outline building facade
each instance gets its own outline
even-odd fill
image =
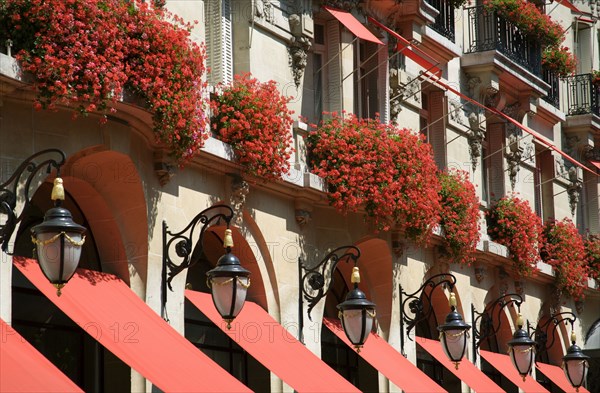
[[[173,231],[182,230],[201,210],[224,203],[233,207],[234,252],[253,275],[248,297],[296,339],[358,389],[365,391],[402,391],[392,378],[346,345],[324,326],[324,319],[338,316],[335,307],[350,289],[350,265],[342,262],[332,274],[336,278],[325,299],[307,314],[307,303],[299,309],[300,285],[299,258],[312,268],[334,248],[350,244],[360,249],[361,288],[377,306],[375,333],[448,392],[468,391],[477,389],[442,365],[421,338],[437,340],[437,327],[448,312],[449,287],[442,285],[418,295],[432,312],[407,333],[404,315],[415,317],[403,300],[437,274],[453,274],[459,311],[468,323],[484,331],[477,313],[490,312],[493,334],[478,342],[478,350],[469,339],[467,358],[501,389],[514,393],[520,388],[494,362],[477,354],[483,351],[505,355],[518,319],[514,303],[502,308],[494,301],[508,294],[521,295],[520,312],[532,328],[550,322],[549,349],[539,351],[538,362],[558,366],[570,343],[571,325],[563,321],[554,328],[551,317],[562,312],[574,313],[577,342],[591,358],[587,389],[600,392],[600,296],[598,282],[590,278],[583,302],[557,293],[552,266],[540,260],[537,273],[525,278],[515,274],[508,249],[488,236],[485,214],[500,197],[517,192],[543,221],[570,218],[582,234],[600,233],[600,109],[593,71],[600,69],[597,3],[561,1],[537,6],[563,27],[563,42],[578,59],[576,73],[562,78],[542,66],[542,46],[518,25],[477,3],[455,4],[449,0],[337,2],[238,0],[168,0],[163,7],[187,20],[199,20],[190,37],[206,46],[209,86],[232,82],[234,74],[250,73],[260,81],[274,80],[294,111],[292,168],[280,181],[268,181],[246,174],[228,145],[213,137],[184,168],[177,168],[165,147],[155,141],[151,110],[124,96],[104,123],[99,112],[71,121],[72,111],[63,105],[51,112],[34,109],[36,93],[7,45],[0,57],[0,182],[6,181],[25,158],[46,148],[61,148],[68,158],[61,171],[67,193],[65,205],[89,231],[79,267],[116,276],[150,309],[235,378],[254,391],[300,391],[229,337],[186,297],[186,289],[208,293],[205,276],[222,253],[222,221],[208,228],[201,259],[172,280],[166,303],[163,299],[163,221]],[[343,215],[329,205],[325,181],[312,173],[305,143],[311,123],[319,123],[327,112],[345,112],[401,125],[423,135],[432,148],[437,168],[466,170],[480,200],[481,236],[472,265],[457,265],[439,250],[443,234],[438,231],[429,247],[417,246],[396,229],[378,232],[364,220],[364,211]],[[102,334],[118,344],[144,333],[145,325],[121,324],[96,325],[95,317],[83,324],[67,315],[18,268],[11,255],[33,258],[29,231],[50,207],[51,175],[42,174],[35,178],[33,198],[12,236],[0,266],[0,317],[84,391],[153,391],[160,386],[150,376],[98,340]],[[538,367],[531,377],[549,391],[564,391]],[[253,331],[234,324],[241,341],[253,341]],[[199,369],[193,378],[210,380],[216,377]],[[292,366],[308,380],[313,374],[298,364]],[[83,303],[94,307],[95,299],[78,299]],[[62,296],[70,297],[67,283]]]

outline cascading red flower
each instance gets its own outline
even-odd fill
[[[596,234],[594,235],[588,235],[588,236],[584,243],[589,265],[589,276],[600,282],[600,235]]]
[[[479,221],[480,217],[479,202],[474,186],[468,179],[468,173],[461,171],[439,172],[441,207],[441,217],[440,224],[445,235],[443,243],[446,253],[456,262],[462,264],[469,264],[474,261],[474,257],[480,237],[480,228]]]
[[[425,243],[430,239],[433,227],[438,223],[440,206],[438,192],[440,188],[436,174],[437,170],[432,155],[431,147],[408,129],[401,129],[389,124],[381,124],[378,118],[372,119],[360,119],[351,114],[344,117],[334,113],[331,118],[322,122],[320,126],[313,125],[308,137],[309,158],[312,164],[314,173],[324,178],[328,185],[328,195],[331,205],[343,213],[365,209],[368,219],[374,223],[378,230],[388,230],[393,227],[403,231],[408,239],[412,239],[419,243]]]
[[[211,107],[213,115],[211,120],[212,128],[218,138],[232,145],[239,161],[249,173],[271,180],[280,179],[282,174],[289,172],[290,164],[290,156],[293,151],[292,128],[292,111],[286,108],[292,97],[285,97],[278,91],[276,82],[272,80],[264,83],[259,82],[256,78],[251,78],[249,74],[234,76],[234,82],[230,85],[217,87],[222,92],[211,98]]]
[[[204,100],[205,49],[189,40],[192,25],[158,7],[152,8],[140,0],[64,0],[58,1],[36,0],[4,0],[0,6],[0,41],[10,39],[22,70],[33,75],[37,98],[34,104],[37,109],[47,108],[54,109],[58,105],[71,106],[78,113],[115,111],[114,104],[121,97],[124,87],[130,87],[144,98],[153,113],[154,131],[158,140],[168,146],[181,165],[196,154],[207,137]]]
[[[587,288],[588,270],[588,259],[583,240],[574,224],[568,218],[561,221],[549,221],[544,226],[545,242],[541,253],[543,260],[552,266],[555,273],[555,284],[560,291],[569,295],[575,300],[584,300],[584,289]]]
[[[487,213],[488,221],[488,233],[491,239],[507,247],[513,259],[516,272],[521,276],[530,276],[533,272],[537,270],[537,262],[540,258],[539,252],[543,239],[541,219],[532,211],[528,202],[513,195],[507,195],[494,204]]]

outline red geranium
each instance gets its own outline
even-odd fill
[[[309,156],[313,167],[313,172],[326,180],[329,188],[328,195],[332,206],[344,213],[356,211],[360,208],[364,208],[369,219],[381,230],[388,230],[395,226],[405,233],[407,237],[421,243],[426,242],[431,236],[433,227],[438,223],[440,206],[438,192],[440,188],[436,174],[437,170],[431,152],[431,147],[408,129],[401,129],[389,124],[381,124],[379,119],[360,119],[351,114],[344,118],[334,113],[318,127],[314,125],[308,137]]]
[[[505,196],[488,210],[488,233],[491,239],[507,247],[514,261],[514,266],[518,274],[522,276],[528,276],[537,270],[537,262],[540,258],[539,252],[542,242],[542,225],[541,220],[531,209],[528,202],[515,196]]]
[[[441,219],[440,224],[445,234],[444,247],[446,251],[457,263],[468,264],[474,261],[474,255],[480,238],[479,211],[479,201],[473,185],[468,179],[468,173],[461,171],[441,172],[439,176],[441,187],[440,193],[441,201]]]
[[[218,138],[232,145],[237,154],[239,162],[244,166],[248,172],[269,179],[280,179],[282,173],[288,173],[290,166],[289,159],[293,151],[292,142],[292,112],[286,107],[292,97],[285,97],[279,92],[275,80],[262,83],[246,74],[235,76],[233,84],[228,86],[219,86],[222,93],[214,96],[211,100],[211,108],[213,112],[212,127]]]
[[[589,235],[584,243],[589,264],[589,276],[599,281],[600,281],[600,235],[597,234],[593,235]]]
[[[584,296],[584,289],[587,288],[588,271],[587,262],[587,256],[583,240],[572,221],[567,218],[562,221],[550,221],[544,225],[544,233],[546,240],[542,252],[542,256],[545,261],[552,266],[555,272],[555,283],[560,290],[576,300],[583,300]]]
[[[111,0],[4,0],[0,6],[0,40],[11,39],[22,69],[32,74],[37,93],[36,108],[55,108],[57,104],[72,106],[77,113],[86,114],[93,111],[104,113],[118,100],[125,86],[131,87],[145,98],[153,113],[154,130],[159,141],[169,146],[176,159],[182,163],[196,155],[207,135],[203,101],[204,81],[204,49],[190,40],[191,25],[158,7],[152,8],[142,1]]]

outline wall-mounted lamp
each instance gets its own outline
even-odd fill
[[[23,212],[27,211],[31,201],[31,184],[40,171],[44,168],[49,175],[54,167],[56,171],[56,176],[51,194],[51,198],[56,205],[47,211],[42,223],[32,228],[32,240],[41,269],[46,278],[57,288],[57,295],[61,296],[61,290],[74,274],[79,262],[82,247],[85,242],[85,236],[86,228],[75,223],[69,210],[61,206],[62,202],[65,198],[63,182],[60,176],[60,170],[66,159],[64,152],[57,149],[47,149],[34,154],[23,161],[9,179],[4,183],[0,185],[0,213],[7,216],[4,224],[0,225],[0,243],[3,251],[8,253],[8,243],[14,230],[23,217]],[[19,216],[15,212],[17,197],[17,187],[23,186],[24,206]],[[58,155],[59,159],[47,158],[38,163],[34,161],[44,156]]]
[[[517,328],[513,335],[513,338],[507,343],[509,347],[509,355],[514,367],[525,381],[527,375],[530,373],[534,363],[536,342],[530,338],[529,334],[523,328],[523,317],[519,314],[516,322]]]
[[[171,282],[175,276],[196,263],[202,255],[205,230],[212,224],[223,218],[227,225],[224,235],[223,245],[226,251],[224,255],[220,257],[215,268],[207,272],[207,282],[211,290],[213,302],[217,310],[227,324],[227,328],[231,328],[231,323],[239,313],[244,305],[248,289],[250,285],[250,271],[242,267],[238,258],[230,252],[233,247],[232,231],[229,227],[234,214],[232,208],[227,205],[215,205],[199,213],[182,231],[175,233],[168,230],[167,224],[163,220],[163,256],[162,279],[162,294],[163,316],[166,320],[167,287],[172,291]],[[169,250],[173,247],[177,256],[182,259],[178,265],[172,261]],[[192,240],[195,230],[199,226],[200,232],[196,243],[192,251]],[[223,210],[227,211],[226,215]]]
[[[477,359],[479,349],[483,341],[495,336],[500,330],[502,321],[501,314],[506,306],[516,306],[519,311],[523,300],[521,296],[515,293],[511,293],[502,296],[487,305],[481,313],[476,310],[473,304],[471,308],[471,313],[473,324],[473,335],[472,339],[473,351],[473,362],[475,363]]]
[[[322,298],[326,296],[333,283],[333,274],[337,265],[341,261],[348,262],[352,260],[354,264],[351,279],[354,288],[347,294],[345,301],[337,306],[339,314],[346,336],[358,352],[365,343],[372,328],[374,319],[376,315],[375,306],[358,287],[360,280],[359,269],[357,265],[361,254],[359,249],[354,246],[342,246],[327,254],[323,260],[313,268],[307,268],[299,258],[299,338],[303,343],[303,327],[304,323],[303,300],[308,301],[308,316],[311,321],[311,311]]]
[[[434,290],[439,286],[447,286],[452,291],[456,282],[456,278],[452,274],[446,273],[442,273],[431,277],[416,291],[409,294],[404,291],[401,284],[399,288],[400,296],[400,329],[401,353],[406,357],[404,349],[404,326],[406,323],[406,335],[411,341],[410,332],[420,321],[427,321],[433,312],[433,307],[431,299]],[[466,339],[470,326],[464,322],[462,315],[456,311],[456,299],[454,293],[451,292],[449,302],[451,311],[447,316],[444,324],[437,326],[440,333],[439,338],[446,356],[454,363],[457,370],[466,350]],[[407,311],[407,307],[414,316],[410,316]],[[424,299],[428,305],[426,310],[424,306]],[[424,290],[430,288],[427,292]]]
[[[574,324],[577,318],[572,312],[563,312],[552,315],[544,324],[536,326],[532,333],[536,339],[538,354],[544,354],[554,345],[555,339],[554,331],[562,323],[570,323],[571,327],[571,345],[567,350],[567,354],[562,357],[562,366],[566,376],[572,386],[578,391],[586,379],[589,363],[588,364],[589,357],[583,353],[580,347],[576,345],[576,335],[574,331]]]

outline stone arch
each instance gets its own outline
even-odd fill
[[[107,271],[115,274],[128,283],[140,297],[145,298],[145,286],[147,279],[148,245],[148,229],[147,206],[141,180],[136,167],[129,156],[118,152],[107,150],[102,146],[95,146],[80,151],[69,157],[62,171],[65,187],[77,202],[94,231],[95,237],[103,264]]]

